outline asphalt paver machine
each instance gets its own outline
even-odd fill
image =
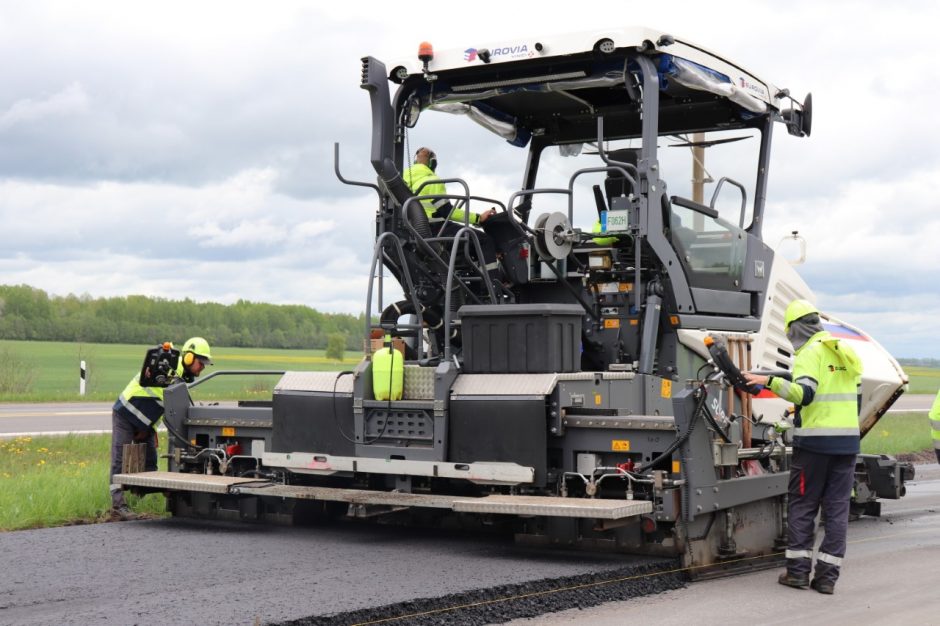
[[[815,298],[789,261],[762,240],[774,128],[802,138],[811,132],[811,98],[800,101],[736,63],[684,39],[638,27],[552,37],[522,39],[440,52],[423,43],[416,56],[389,65],[369,56],[362,60],[361,86],[371,98],[373,182],[349,181],[335,168],[340,181],[373,189],[377,197],[376,235],[363,339],[365,356],[352,372],[284,372],[269,401],[226,406],[193,405],[187,384],[174,384],[165,391],[166,423],[171,432],[170,471],[121,475],[118,480],[135,489],[165,492],[175,515],[295,522],[305,516],[344,515],[401,523],[508,528],[521,541],[680,557],[698,576],[743,564],[767,565],[785,544],[789,443],[786,403],[766,390],[748,389],[739,370],[772,370],[783,376],[794,358],[782,326],[784,308],[794,298]],[[412,156],[409,137],[431,122],[441,142],[451,124],[456,143],[472,136],[478,156],[489,138],[495,154],[515,154],[517,190],[501,198],[476,190],[463,177],[443,178],[448,194],[413,193],[401,178]],[[904,390],[907,379],[895,360],[863,331],[823,312],[825,328],[852,344],[865,362],[859,425],[866,433]],[[889,457],[861,455],[852,506],[855,514],[878,514],[878,498],[900,498],[913,469]],[[708,203],[689,181],[688,157],[704,153],[720,178]],[[463,222],[429,217],[422,202],[463,212]],[[480,226],[469,224],[468,212],[493,207],[498,211]]]

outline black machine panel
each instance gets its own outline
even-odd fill
[[[272,451],[285,453],[300,451],[321,453],[342,456],[353,456],[355,446],[353,442],[354,433],[353,402],[351,394],[314,394],[307,392],[280,392],[273,395],[273,426]]]
[[[476,399],[453,399],[450,403],[450,411],[448,459],[454,462],[513,462],[535,469],[535,484],[540,485],[545,484],[547,460],[547,428],[544,398],[509,398],[502,396]]]

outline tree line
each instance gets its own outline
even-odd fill
[[[363,315],[324,313],[303,305],[277,305],[240,300],[230,305],[208,302],[196,302],[190,299],[174,300],[137,295],[123,297],[93,298],[87,295],[55,296],[27,285],[0,285],[0,339],[109,343],[155,344],[165,341],[183,342],[188,336],[204,336],[215,346],[307,349],[325,349],[332,343],[334,352],[341,340],[346,349],[361,350],[365,319]]]

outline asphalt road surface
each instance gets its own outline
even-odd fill
[[[516,546],[506,538],[476,534],[417,531],[357,524],[296,528],[164,519],[0,533],[0,624],[289,624],[367,623],[388,625],[504,623],[514,617],[547,613],[511,624],[749,624],[938,624],[940,609],[935,590],[940,556],[940,466],[925,465],[904,499],[885,502],[882,518],[865,518],[850,525],[847,561],[834,597],[782,587],[776,583],[777,569],[692,584],[685,588],[669,574],[650,572],[648,563],[637,563],[618,555],[592,555]],[[616,595],[623,578],[630,578],[635,588]],[[621,602],[606,601],[666,591],[655,596]],[[560,583],[546,590],[546,580]],[[412,617],[389,620],[392,614]]]
[[[60,403],[14,404],[0,403],[0,437],[45,434],[62,434],[74,432],[111,432],[111,402],[98,403]],[[933,401],[934,395],[920,394],[916,395],[902,395],[888,412],[928,411]]]

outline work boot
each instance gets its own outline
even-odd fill
[[[139,515],[133,511],[126,505],[112,508],[110,514],[111,521],[130,521],[139,519]]]
[[[832,595],[834,592],[834,584],[830,582],[821,580],[814,578],[810,584],[811,588],[822,594]]]
[[[809,587],[809,579],[808,575],[796,575],[790,574],[787,570],[786,572],[781,573],[778,579],[778,582],[783,585],[799,589],[805,589]]]

